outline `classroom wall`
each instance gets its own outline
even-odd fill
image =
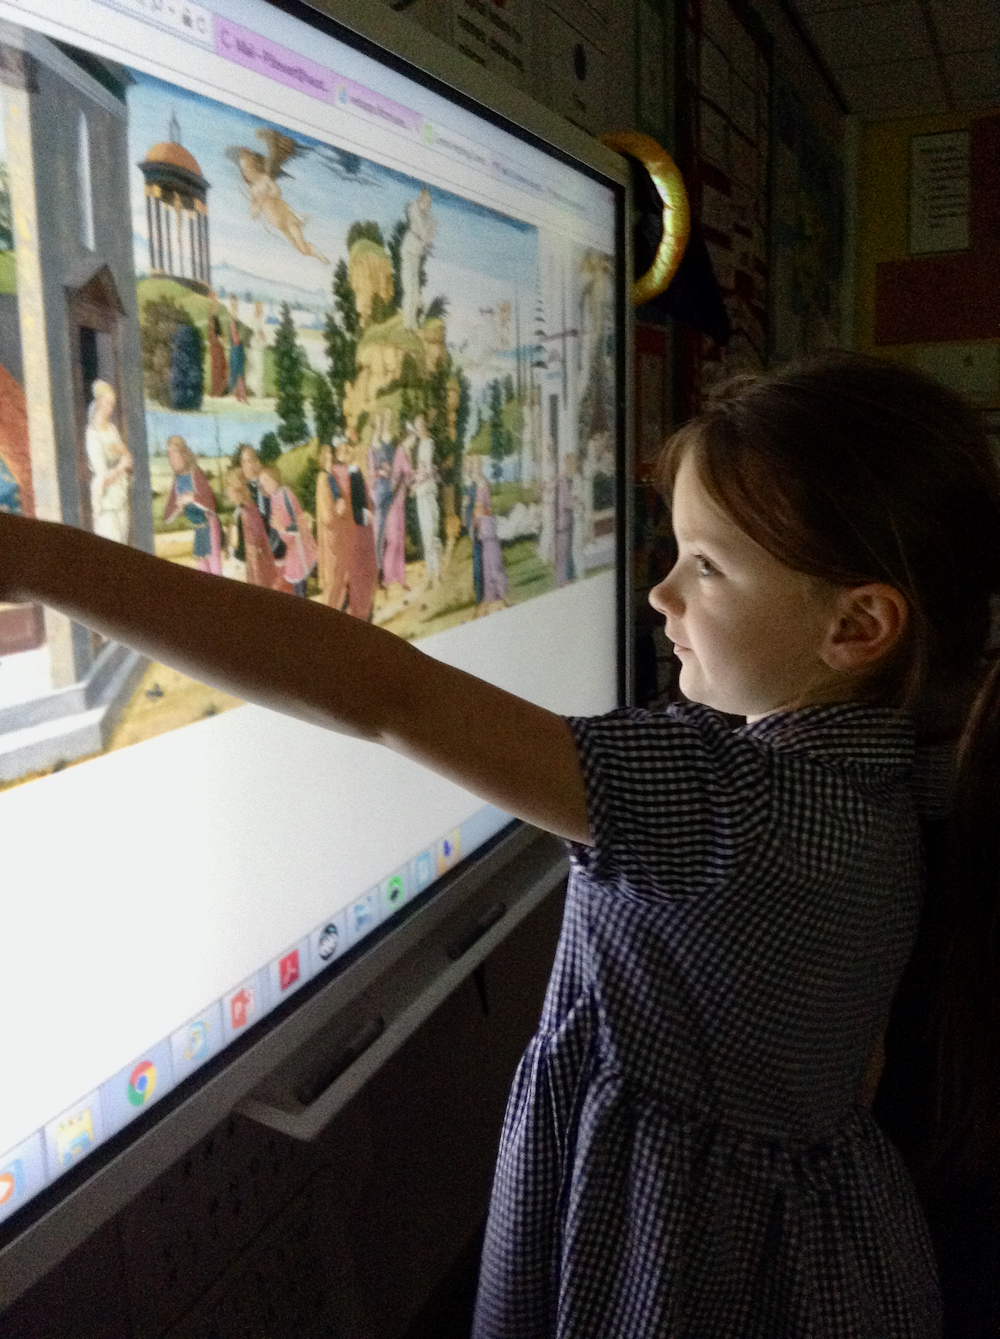
[[[990,113],[942,115],[871,122],[859,127],[858,152],[855,345],[859,351],[877,353],[925,370],[967,396],[987,412],[997,433],[1000,428],[1000,209],[1000,108]],[[950,132],[969,132],[968,245],[959,250],[924,253],[911,251],[910,224],[914,183],[911,156],[914,137],[935,136]]]

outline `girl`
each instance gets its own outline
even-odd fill
[[[916,932],[921,886],[910,705],[976,673],[989,627],[989,594],[1000,586],[1000,489],[981,426],[960,401],[921,376],[887,364],[839,355],[739,385],[673,438],[666,457],[679,559],[652,596],[681,662],[684,705],[566,720],[429,657],[411,644],[321,605],[203,576],[67,527],[0,514],[1,599],[39,600],[239,696],[405,752],[506,810],[571,841],[572,869],[562,937],[540,1026],[521,1063],[508,1107],[481,1272],[476,1339],[558,1335],[565,1339],[803,1339],[807,1336],[936,1336],[940,1327],[938,1292],[926,1225],[900,1158],[855,1096]],[[747,717],[736,730],[719,713]]]

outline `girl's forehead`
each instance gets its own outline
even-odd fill
[[[672,500],[672,525],[679,544],[709,549],[712,555],[737,563],[742,567],[771,570],[777,568],[790,570],[741,528],[719,504],[705,486],[695,461],[689,453],[682,461],[676,476]]]
[[[678,539],[684,540],[711,535],[721,540],[740,536],[745,541],[752,542],[715,500],[706,488],[693,456],[689,453],[682,460],[676,475],[671,502],[673,528]]]

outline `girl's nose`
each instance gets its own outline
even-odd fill
[[[654,609],[663,616],[676,615],[681,612],[681,603],[671,580],[671,573],[665,579],[653,587],[649,594],[649,602]]]

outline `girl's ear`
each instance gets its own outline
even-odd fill
[[[849,675],[869,672],[898,646],[908,624],[909,612],[907,599],[896,588],[884,583],[871,583],[863,586],[844,588],[836,597],[833,617],[821,653],[821,658],[833,671]]]

